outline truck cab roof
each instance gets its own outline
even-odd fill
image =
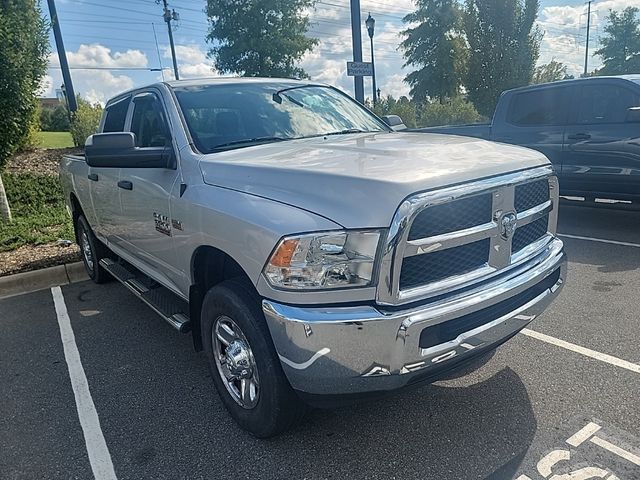
[[[607,80],[615,80],[631,82],[640,85],[640,74],[631,74],[627,75],[607,76],[598,76],[582,78],[561,80],[553,82],[541,83],[542,84],[529,85],[507,90],[504,93],[518,92],[550,87],[565,86],[572,84],[579,83],[600,81]]]

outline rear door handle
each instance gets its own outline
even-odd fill
[[[88,174],[87,178],[92,181],[98,181],[99,178],[97,174],[93,173],[92,174]]]
[[[132,190],[133,189],[133,185],[131,181],[123,180],[122,180],[117,183],[118,187],[124,189],[128,190]]]
[[[568,135],[568,137],[567,138],[571,140],[586,140],[591,138],[591,136],[590,134],[582,133],[578,133],[576,134]]]

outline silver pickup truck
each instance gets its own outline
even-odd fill
[[[322,405],[436,380],[475,363],[535,319],[559,292],[565,279],[566,262],[562,243],[555,235],[558,207],[558,181],[546,157],[532,150],[475,139],[433,134],[398,132],[349,97],[332,87],[303,81],[237,78],[160,83],[121,94],[107,103],[99,132],[87,139],[84,156],[64,156],[61,165],[61,179],[87,272],[98,284],[114,276],[179,332],[191,332],[195,348],[206,352],[214,383],[226,408],[241,426],[260,438],[279,434],[302,416],[307,405]]]

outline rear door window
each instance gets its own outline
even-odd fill
[[[565,86],[564,88],[550,88],[517,93],[513,97],[509,109],[506,122],[519,126],[563,125],[566,121],[568,95],[571,94]]]
[[[596,84],[582,86],[578,106],[577,124],[583,125],[592,124],[599,124],[624,123],[628,113],[628,109],[632,107],[640,106],[640,102],[637,94],[631,90],[617,85]]]
[[[125,123],[130,101],[130,97],[126,98],[121,100],[106,107],[105,112],[105,120],[102,132],[125,132]]]

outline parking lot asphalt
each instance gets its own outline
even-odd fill
[[[84,371],[115,475],[119,479],[228,479],[345,479],[541,479],[568,480],[599,478],[640,479],[640,352],[637,345],[640,304],[640,213],[562,205],[559,226],[570,259],[566,288],[548,311],[528,328],[579,348],[563,347],[522,333],[506,344],[481,368],[466,376],[403,392],[380,400],[329,410],[314,410],[294,430],[271,440],[257,440],[235,426],[216,394],[203,355],[193,352],[190,336],[177,334],[142,303],[116,282],[98,286],[86,281],[61,288]],[[91,478],[94,474],[77,408],[51,290],[0,300],[0,479]],[[599,240],[634,243],[639,246],[603,242]]]

